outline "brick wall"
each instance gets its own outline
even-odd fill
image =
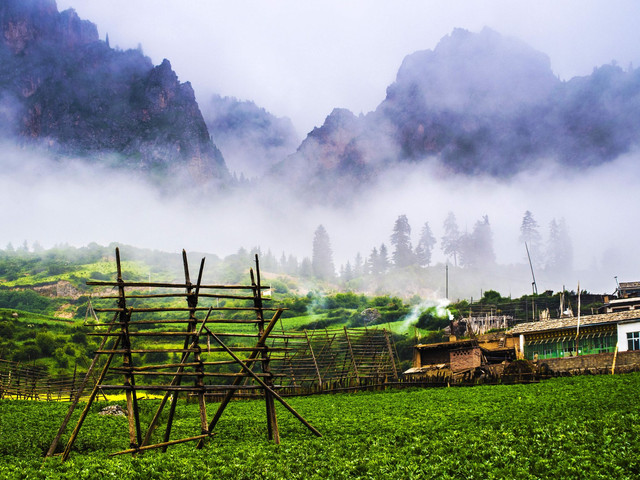
[[[450,367],[453,372],[456,372],[474,368],[481,366],[481,361],[482,357],[480,348],[476,347],[475,348],[460,350],[455,350],[450,352]]]

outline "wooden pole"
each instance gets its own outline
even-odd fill
[[[259,334],[263,335],[265,324],[262,309],[262,299],[260,286],[261,282],[258,256],[256,253],[255,258],[256,272],[256,276],[254,280],[253,270],[250,270],[251,283],[254,288],[253,292],[254,298],[254,306],[256,309],[256,317],[259,321],[258,326]],[[265,401],[267,420],[268,438],[278,444],[280,443],[280,439],[274,400],[272,395],[267,391],[265,391]],[[261,364],[263,373],[270,374],[269,355],[268,351],[264,349],[261,353]],[[269,386],[274,386],[271,378],[267,375],[266,382]]]
[[[196,294],[192,296],[193,287],[190,278],[187,256],[185,249],[182,252],[185,281],[189,311],[189,323],[187,327],[187,334],[185,337],[184,344],[185,350],[193,342],[197,342],[197,335],[195,339],[194,336],[196,325],[195,311],[197,310],[197,292],[199,292],[205,259],[203,258],[201,262],[198,280],[196,287]],[[171,405],[164,436],[164,442],[169,442],[179,391],[174,391],[172,397]],[[177,385],[180,385],[182,376],[178,376],[176,380]],[[201,413],[204,405],[200,404]],[[206,428],[206,412],[204,425]],[[163,447],[162,451],[166,452],[166,447]]]
[[[392,348],[390,336],[390,331],[389,333],[386,329],[382,329],[385,336],[386,343],[390,358],[392,366],[394,378],[394,380],[398,380],[398,373],[396,367],[393,348]]]
[[[246,362],[249,367],[255,362],[260,350],[258,349],[263,346],[272,330],[282,314],[284,310],[280,309],[276,313],[271,320],[260,339],[258,341],[256,345],[256,349],[253,350]],[[221,417],[226,407],[235,393],[235,389],[229,389],[226,394],[213,417],[208,426],[208,430],[211,434],[215,426]],[[231,385],[232,386],[238,386],[242,381],[242,377],[237,377]],[[203,439],[198,444],[197,448],[202,448],[203,444]]]
[[[319,387],[322,388],[322,379],[316,358],[314,353],[313,348],[308,336],[307,330],[305,328],[305,335],[309,350],[311,354],[316,373],[317,374],[318,382]]]
[[[119,248],[116,248],[116,257],[117,277],[119,297],[118,306],[121,310],[119,319],[121,327],[123,349],[126,351],[123,354],[123,365],[125,368],[133,365],[130,339],[128,335],[128,323],[131,317],[131,311],[127,311],[126,296],[122,274]],[[142,441],[141,434],[137,397],[135,390],[135,378],[132,372],[127,372],[124,376],[124,385],[131,387],[125,391],[129,422],[130,447],[138,447]]]
[[[170,396],[172,395],[170,391],[167,391],[163,397],[149,426],[146,434],[141,446],[147,445],[150,440],[152,434],[156,427],[162,412]],[[178,378],[183,371],[185,366],[187,366],[186,361],[189,355],[189,352],[185,352],[182,357],[181,362],[177,365],[178,369],[170,384],[172,386],[178,386],[179,382]],[[211,313],[211,309],[203,321],[198,331],[197,335],[199,336]],[[196,362],[188,365],[195,366],[202,362]]]
[[[73,413],[88,382],[90,376],[91,376],[97,362],[99,355],[95,355],[82,382],[77,392],[55,437],[44,458],[46,458],[54,454],[61,437],[64,432]],[[103,348],[109,337],[106,335],[103,339],[99,348]],[[112,324],[107,331],[110,332],[114,325]],[[96,380],[96,385],[99,385],[100,382]],[[116,318],[114,315],[114,322]],[[118,341],[116,338],[116,344]]]
[[[148,450],[160,448],[167,449],[165,448],[169,446],[187,442],[196,440],[200,440],[212,436],[208,434],[202,434],[197,436],[165,442],[163,442],[158,444],[142,446],[137,448],[133,448],[113,453],[109,455],[111,457],[119,455],[133,453],[133,454]]]
[[[355,357],[353,351],[350,339],[349,340],[348,332],[346,327],[344,327],[345,335],[346,340],[348,345],[348,348],[352,361],[355,375],[357,380],[359,380],[359,375]]]
[[[110,354],[94,387],[75,427],[68,441],[61,460],[63,462],[68,458],[71,448],[76,438],[85,419],[106,374],[109,368],[111,362],[115,354]],[[118,337],[115,341],[115,347],[122,340]]]
[[[222,342],[214,333],[210,333],[216,342],[226,349],[227,352],[253,379],[276,399],[311,431],[318,437],[322,437],[321,433],[306,421],[306,420],[269,386],[249,368],[250,367],[240,359],[229,349]]]

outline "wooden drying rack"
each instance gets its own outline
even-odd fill
[[[251,285],[202,285],[205,258],[201,260],[197,282],[191,283],[186,252],[182,252],[185,283],[128,282],[123,279],[119,248],[116,249],[117,278],[115,282],[89,281],[87,285],[117,289],[117,295],[105,295],[102,299],[117,300],[117,307],[94,309],[99,314],[114,314],[110,322],[96,324],[96,327],[106,327],[106,332],[94,333],[103,338],[85,378],[45,457],[53,455],[94,370],[101,359],[106,359],[75,427],[61,456],[63,462],[67,459],[94,400],[99,392],[112,391],[124,391],[126,397],[130,448],[113,454],[134,454],[153,449],[165,450],[172,445],[197,440],[197,448],[202,448],[206,440],[214,434],[214,429],[237,389],[257,389],[263,393],[266,404],[268,438],[276,443],[280,441],[274,401],[279,402],[316,436],[322,435],[279,395],[273,382],[275,376],[269,367],[271,351],[283,351],[286,347],[267,346],[267,340],[283,312],[283,308],[264,308],[262,291],[270,287],[261,285],[258,255],[255,256],[256,270],[250,269]],[[196,396],[199,407],[200,433],[190,437],[171,440],[171,433],[178,396],[182,393]],[[142,391],[165,392],[152,420],[144,432],[140,421],[138,395]],[[183,338],[182,347],[151,349],[148,342],[137,348],[139,338],[168,340]],[[180,361],[171,363],[141,362],[143,355],[157,352],[180,354]],[[207,393],[226,391],[212,419],[208,420],[205,401]],[[187,307],[163,306],[137,306],[143,300],[186,298]],[[152,435],[158,426],[161,414],[170,398],[169,411],[162,442],[151,443]],[[234,327],[244,324],[257,325],[257,333],[234,332],[232,328],[216,332],[212,330],[214,324],[224,324]],[[257,339],[253,346],[229,345],[220,338]],[[140,316],[169,312],[183,317],[175,319],[136,319]],[[211,318],[212,314],[224,315],[229,313],[248,312],[255,318]],[[247,306],[231,307],[219,306],[220,299],[247,302]],[[154,377],[172,376],[170,383],[160,384],[142,381]],[[236,373],[222,372],[215,369],[221,365],[237,365],[240,369]],[[220,351],[229,356],[224,360],[207,360],[211,352],[220,356]],[[105,383],[109,373],[123,379],[122,383]],[[111,366],[115,356],[121,356],[121,366]],[[200,306],[201,301],[216,300],[216,305]],[[175,325],[186,325],[186,331],[175,331]],[[207,346],[200,346],[200,339],[207,336]],[[259,373],[251,370],[255,363],[261,366]],[[193,378],[191,385],[183,385],[183,379]],[[233,377],[232,383],[224,383],[222,379]],[[210,338],[216,342],[218,347],[210,347]],[[151,293],[151,289],[162,289],[162,293]],[[265,313],[273,314],[269,320],[265,320]],[[147,289],[147,294],[139,293],[143,289]],[[285,338],[284,334],[271,337]],[[155,326],[158,330],[148,331]]]

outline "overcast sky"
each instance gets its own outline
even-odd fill
[[[640,66],[640,2],[635,0],[504,0],[500,1],[330,0],[313,1],[287,0],[237,0],[231,1],[209,0],[56,0],[60,11],[72,6],[82,18],[97,24],[101,39],[108,33],[111,46],[125,49],[140,46],[156,65],[168,57],[181,81],[191,81],[201,102],[213,93],[254,101],[275,115],[291,117],[301,136],[322,123],[334,107],[347,108],[357,114],[370,112],[384,99],[386,87],[393,82],[403,58],[414,51],[434,48],[440,39],[458,26],[476,32],[487,26],[505,35],[517,37],[550,56],[553,71],[563,79],[589,74],[595,67],[616,60],[621,67]]]

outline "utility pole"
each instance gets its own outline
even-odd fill
[[[450,298],[449,297],[449,286],[448,267],[448,263],[447,263],[445,268],[446,276],[446,299]]]

